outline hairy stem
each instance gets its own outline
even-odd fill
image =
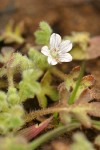
[[[44,109],[30,112],[29,114],[25,115],[25,121],[26,123],[29,122],[38,117],[41,116],[54,113],[57,112],[65,111],[68,112],[70,111],[70,108],[64,107],[52,107],[50,108]]]
[[[7,70],[7,72],[8,84],[10,87],[14,87],[13,76],[13,71],[11,67],[8,67]]]

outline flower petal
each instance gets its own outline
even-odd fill
[[[71,41],[67,40],[63,41],[60,45],[59,52],[60,55],[60,53],[64,53],[68,52],[72,49],[72,45]]]
[[[41,54],[42,52],[45,56],[49,56],[50,52],[50,51],[47,46],[43,46],[41,50]]]
[[[52,65],[56,65],[57,63],[57,61],[50,56],[48,58],[48,63]]]
[[[68,53],[66,53],[59,56],[59,61],[62,62],[68,62],[72,61],[72,56]]]
[[[58,48],[61,42],[61,36],[59,34],[53,33],[50,38],[50,46],[51,50],[53,48]]]

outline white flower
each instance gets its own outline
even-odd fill
[[[64,62],[68,62],[72,61],[72,56],[68,53],[72,48],[72,43],[68,40],[62,41],[61,43],[61,36],[59,34],[53,33],[50,38],[50,50],[47,46],[43,46],[41,50],[41,54],[42,53],[46,56],[48,56],[48,63],[52,65],[56,65],[58,63]]]

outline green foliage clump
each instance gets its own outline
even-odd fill
[[[24,122],[22,118],[23,118],[24,112],[22,106],[16,105],[10,108],[9,106],[9,109],[7,111],[3,112],[0,113],[0,133],[2,134],[6,134],[10,132],[20,128],[20,126],[22,126]]]
[[[52,99],[51,100],[55,101],[58,100],[58,93],[56,89],[52,86],[50,84],[52,80],[52,79],[49,73],[46,74],[43,78],[40,83],[37,81],[41,75],[44,73],[40,70],[36,69],[29,69],[25,71],[24,71],[22,76],[22,80],[19,84],[19,94],[21,101],[24,101],[29,98],[34,98],[34,96],[36,96],[38,100],[40,106],[44,108],[45,107],[47,106],[47,100],[46,96],[48,96]]]
[[[9,88],[7,93],[5,93],[1,91],[0,92],[0,103],[1,101],[0,109],[1,113],[0,111],[0,132],[1,134],[5,134],[20,127],[24,122],[23,118],[22,120],[24,113],[24,111],[22,106],[17,104],[19,103],[19,97],[15,88],[11,88],[11,87]]]

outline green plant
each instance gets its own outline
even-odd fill
[[[100,130],[100,121],[90,117],[92,116],[100,118],[100,102],[96,100],[94,101],[95,97],[95,93],[93,92],[92,87],[94,84],[95,80],[92,75],[88,75],[84,76],[85,69],[85,65],[86,64],[82,63],[82,67],[76,67],[68,74],[63,73],[56,65],[58,63],[71,61],[72,59],[71,55],[68,53],[72,47],[72,43],[68,40],[61,43],[61,39],[60,35],[56,34],[52,34],[52,30],[50,26],[45,22],[40,22],[40,29],[35,32],[36,42],[39,46],[42,45],[48,45],[43,47],[41,53],[39,52],[40,50],[28,43],[25,44],[24,47],[28,52],[27,56],[23,55],[19,52],[15,52],[13,48],[9,47],[5,47],[1,50],[0,59],[1,66],[0,71],[0,131],[1,136],[0,139],[0,150],[24,150],[28,149],[31,150],[35,149],[39,146],[46,141],[77,128],[83,127],[87,129],[90,128],[95,128],[95,130]],[[79,59],[79,55],[77,55],[80,47],[84,51],[84,55],[81,59],[88,59],[86,50],[90,37],[88,33],[73,33],[69,39],[73,41],[74,48],[78,45],[78,51],[75,50],[75,56],[72,49],[71,53],[74,59]],[[21,37],[21,30],[19,26],[16,26],[13,33],[12,26],[8,26],[6,30],[1,37],[1,38],[5,43],[10,42],[10,43],[15,42],[20,45],[26,40]],[[76,134],[74,140],[72,147],[69,146],[71,150],[75,150],[80,148],[80,145],[84,146],[84,150],[85,149],[95,150],[93,146],[82,134]],[[28,103],[30,99],[38,102],[37,106],[39,110],[32,110],[27,112],[23,104]],[[49,124],[55,128],[34,140],[30,142],[26,141],[31,139],[41,132],[44,128],[49,126]],[[26,127],[25,125],[35,119],[41,122],[41,116],[46,119],[39,126],[35,125]],[[56,117],[47,119],[43,116],[48,115],[55,115],[56,112]],[[51,102],[52,107],[48,107]],[[44,53],[48,58],[43,55]],[[84,142],[81,141],[84,140]]]

